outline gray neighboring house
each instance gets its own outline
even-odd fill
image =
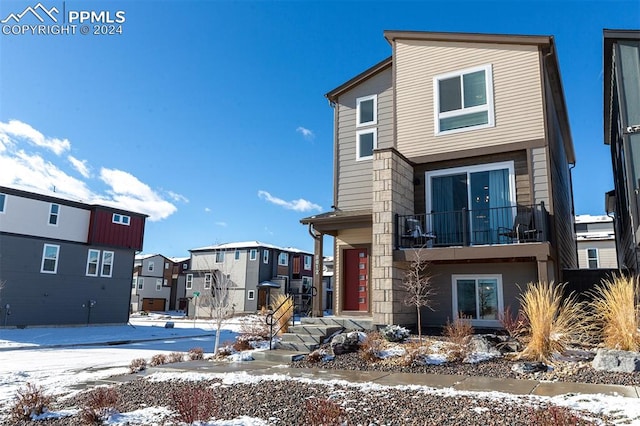
[[[334,277],[334,264],[332,256],[326,256],[323,260],[323,270],[322,277],[323,275],[322,296],[322,310],[327,314],[332,314],[333,310],[333,299]]]
[[[588,215],[577,215],[575,221],[578,256],[578,267],[581,269],[618,269],[613,219],[605,215],[596,216]]]
[[[133,279],[131,289],[132,294],[131,305],[132,312],[144,311],[148,312],[152,311],[161,312],[169,309],[173,269],[173,263],[167,258],[160,254],[140,254],[135,256]]]
[[[606,194],[606,210],[608,214],[613,213],[615,218],[614,223],[619,267],[636,274],[640,271],[640,51],[640,30],[611,30],[605,29],[603,34],[604,54],[604,72],[603,77],[604,95],[604,141],[610,148],[613,173],[614,189]]]
[[[104,324],[122,324],[128,322],[131,292],[131,275],[135,253],[142,249],[146,215],[112,207],[80,202],[53,192],[0,186],[0,281],[5,283],[0,293],[0,326],[14,326]]]
[[[301,309],[307,306],[309,292],[313,284],[312,275],[313,255],[298,249],[281,247],[257,241],[247,241],[221,244],[191,249],[190,268],[186,275],[186,297],[191,300],[189,312],[197,305],[196,315],[200,317],[210,317],[211,313],[204,297],[214,284],[216,279],[215,275],[225,274],[231,282],[230,298],[236,312],[255,312],[268,305],[268,296],[278,292],[295,294],[296,302]],[[267,281],[277,284],[280,288],[268,289],[258,285]],[[194,298],[194,293],[201,295]]]

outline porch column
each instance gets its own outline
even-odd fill
[[[313,300],[312,313],[313,317],[323,317],[323,297],[324,299],[323,290],[323,238],[324,234],[318,232],[313,229],[310,224],[309,231],[314,239],[314,258],[313,281],[313,286],[318,290]]]

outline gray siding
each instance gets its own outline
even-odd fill
[[[372,198],[372,160],[356,161],[356,131],[362,129],[377,128],[377,148],[388,148],[394,146],[393,135],[393,104],[391,67],[367,80],[353,89],[340,96],[335,108],[337,108],[337,155],[336,170],[337,180],[337,206],[343,210],[358,210],[371,208]],[[377,124],[356,129],[356,98],[377,94]]]
[[[2,293],[0,305],[10,304],[11,315],[7,316],[7,326],[15,326],[84,324],[127,323],[129,315],[129,305],[134,254],[131,250],[107,248],[114,253],[112,277],[89,277],[85,276],[88,249],[102,250],[102,247],[1,234],[0,241],[2,252],[0,259],[0,280],[6,281],[6,286]],[[40,268],[44,243],[60,245],[57,274],[40,273]],[[88,300],[96,300],[96,304],[91,310],[89,319]],[[4,325],[4,311],[0,325]]]

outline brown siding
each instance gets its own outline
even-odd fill
[[[401,153],[410,159],[422,155],[434,154],[485,146],[493,146],[535,139],[542,139],[544,134],[539,52],[536,46],[507,45],[503,44],[451,43],[431,41],[401,40],[396,42],[394,59],[396,69],[397,147]],[[438,75],[488,64],[492,65],[495,117],[495,127],[438,136],[434,136],[434,107],[433,78]]]
[[[382,148],[393,147],[393,107],[391,73],[391,68],[388,68],[345,93],[340,96],[336,105],[337,111],[337,178],[337,206],[343,210],[358,210],[371,208],[372,196],[372,160],[356,161],[356,131],[362,129],[377,128],[377,147]],[[356,129],[356,98],[377,94],[377,124]]]
[[[92,210],[90,223],[88,240],[89,244],[103,245],[116,247],[129,248],[137,250],[142,250],[144,233],[145,217],[128,213],[120,213],[130,217],[130,225],[125,225],[113,223],[113,211],[97,207]]]

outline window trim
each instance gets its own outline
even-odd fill
[[[224,263],[225,253],[224,251],[220,250],[221,251],[216,251],[214,257],[214,263]]]
[[[147,271],[149,272],[153,272],[154,270],[154,261],[149,261],[147,265]]]
[[[138,277],[138,290],[143,290],[144,288],[144,278],[142,277]]]
[[[477,289],[479,279],[495,279],[497,284],[497,296],[498,311],[496,320],[489,320],[472,318],[471,321],[472,325],[482,327],[495,327],[501,325],[499,320],[504,313],[504,296],[502,274],[451,274],[452,306],[452,317],[457,320],[458,316],[458,311],[457,307],[458,303],[457,286],[457,280],[474,280]]]
[[[185,285],[185,289],[187,290],[191,290],[193,287],[193,274],[186,274]]]
[[[59,219],[60,213],[60,204],[56,203],[50,203],[49,208],[48,226],[58,226]],[[53,213],[54,205],[57,209],[57,211]],[[54,219],[53,221],[52,223],[52,219]]]
[[[362,127],[366,126],[377,125],[377,117],[378,119],[377,110],[377,94],[365,96],[356,98],[356,127]],[[373,100],[373,120],[368,122],[360,122],[361,104],[363,102],[370,101],[368,100]]]
[[[599,256],[599,252],[598,248],[591,247],[586,249],[587,264],[587,268],[590,269],[597,269],[600,267]],[[595,251],[595,258],[593,258],[589,256],[589,251],[591,250]],[[596,264],[595,268],[591,268],[590,263],[593,260],[595,260]]]
[[[44,243],[43,247],[40,272],[50,274],[57,274],[57,270],[59,261],[60,253],[60,245],[50,244]],[[45,264],[45,260],[50,258],[45,257],[48,247],[52,247],[56,249],[54,267],[52,271],[44,269]]]
[[[100,258],[101,254],[100,250],[93,249],[89,249],[88,251],[87,258],[87,262],[86,266],[85,275],[88,276],[97,277],[100,269]],[[90,263],[92,251],[93,252],[97,253],[97,256],[95,264],[95,272],[96,273],[92,274],[89,272],[89,267],[92,263],[91,261]]]
[[[373,153],[377,148],[377,128],[367,128],[356,131],[356,161],[365,161],[373,159]],[[368,134],[373,133],[373,143],[372,154],[369,156],[361,156],[360,151],[360,136],[364,134]]]
[[[255,300],[255,290],[248,290],[247,299],[250,300]]]
[[[156,291],[161,291],[162,289],[162,284],[163,282],[161,278],[157,278],[156,281]]]
[[[312,260],[312,256],[308,255],[304,255],[303,264],[303,268],[306,270],[311,270],[313,261]],[[309,262],[307,264],[307,260],[308,258]]]
[[[205,289],[209,289],[211,288],[212,280],[212,274],[210,273],[205,273],[204,276],[204,281],[203,288]]]
[[[264,264],[268,264],[269,262],[269,250],[267,249],[263,249],[263,262]]]
[[[289,257],[288,253],[284,252],[281,252],[278,256],[278,265],[281,266],[288,266],[289,262]],[[283,259],[284,259],[284,261],[280,261]]]
[[[113,266],[115,254],[113,251],[108,251],[106,250],[102,252],[102,260],[100,270],[100,276],[103,277],[112,277],[113,273]],[[109,267],[110,265],[109,274],[105,274],[104,272],[105,260],[106,254],[111,254],[111,261],[108,263]]]
[[[234,261],[239,261],[241,257],[241,251],[238,249],[236,249],[234,253]]]
[[[468,68],[438,75],[433,78],[434,120],[434,134],[437,136],[457,133],[486,128],[495,127],[494,89],[493,85],[492,64],[486,64],[480,66]],[[480,71],[485,71],[486,99],[487,101],[485,105],[475,106],[467,108],[463,107],[458,110],[440,113],[440,104],[439,81],[455,77],[461,77],[461,82],[464,75],[473,73]],[[487,111],[488,121],[484,124],[441,131],[440,128],[440,119],[446,118],[457,117],[482,111]],[[464,98],[464,92],[460,95]]]
[[[0,203],[0,214],[4,214],[6,211],[6,207],[8,198],[7,194],[3,193],[0,193],[0,200],[2,200]]]
[[[257,260],[257,249],[250,249],[249,255],[249,259],[250,261],[254,261]]]
[[[119,213],[113,213],[112,218],[112,223],[114,223],[122,225],[130,226],[130,216],[121,214]]]

